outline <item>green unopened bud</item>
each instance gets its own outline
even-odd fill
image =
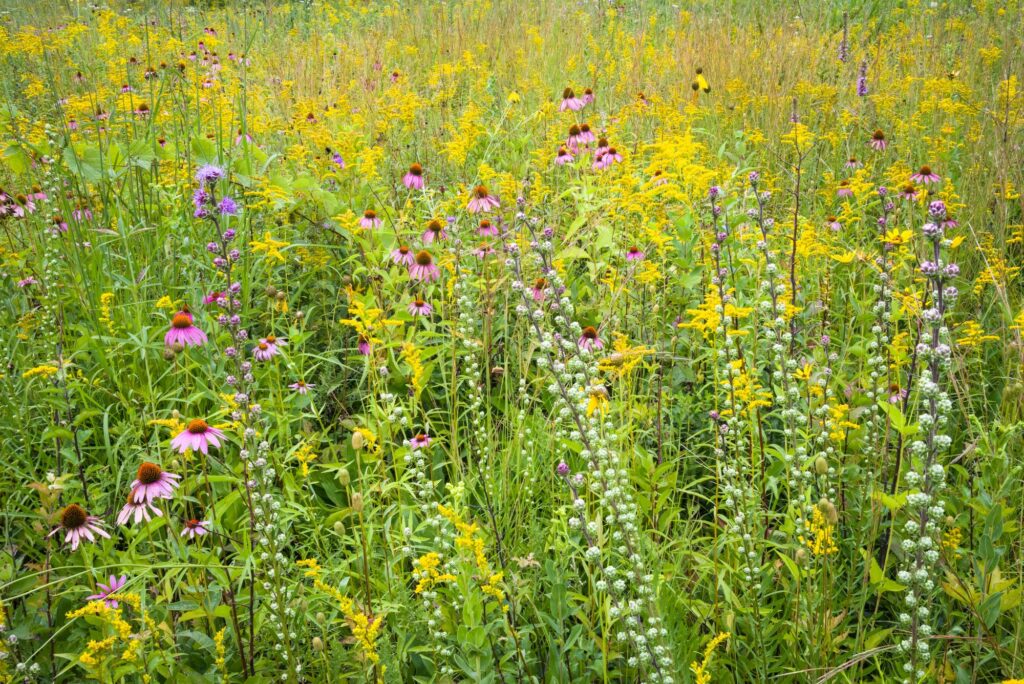
[[[362,432],[358,431],[354,431],[352,435],[351,441],[352,447],[356,450],[360,450],[364,448],[366,444],[366,439]]]
[[[347,487],[350,483],[351,479],[349,472],[345,469],[340,469],[337,474],[337,478],[339,482],[343,487]]]
[[[312,648],[316,652],[322,652],[324,648],[323,640],[319,636],[315,636],[311,641]]]
[[[814,463],[814,468],[815,472],[819,475],[827,475],[829,467],[828,462],[826,458],[822,456],[818,456]]]
[[[363,495],[358,492],[352,494],[351,501],[351,506],[353,510],[357,513],[362,513],[364,506],[364,502]]]
[[[340,536],[344,536],[345,532],[345,526],[343,522],[339,520],[335,522],[333,528],[335,533]]]
[[[316,612],[315,619],[318,624],[324,624],[326,621],[326,617],[325,613],[321,612]]]

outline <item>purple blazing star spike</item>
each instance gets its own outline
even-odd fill
[[[201,167],[196,174],[196,180],[203,185],[213,183],[224,177],[224,170],[217,166],[208,164]]]
[[[238,206],[235,200],[229,196],[225,196],[218,204],[218,210],[221,215],[230,216],[236,215],[238,212]]]

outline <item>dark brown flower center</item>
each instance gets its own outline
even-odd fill
[[[882,130],[878,129],[873,133],[873,139],[878,141],[885,140],[885,135]]]
[[[480,221],[479,228],[482,229],[487,229],[491,228],[492,223],[488,220],[485,219]]]
[[[425,306],[425,301],[421,299],[418,298],[414,300],[414,304],[416,308],[421,308]]]
[[[264,342],[258,343],[258,347],[261,351],[265,351],[269,349],[269,345]]]
[[[410,166],[409,171],[412,175],[418,176],[422,175],[422,168],[419,163],[415,163]]]
[[[582,336],[589,340],[593,340],[597,339],[597,330],[592,326],[588,326],[582,329]]]
[[[569,132],[570,136],[575,136],[580,134],[581,130],[580,126],[574,124],[570,126]]]
[[[922,165],[919,170],[919,174],[925,176],[931,175],[931,170],[929,166],[925,165]]]
[[[179,312],[172,317],[172,327],[178,329],[186,329],[192,327],[192,319],[190,315],[184,312]]]
[[[908,183],[903,186],[903,192],[909,194],[913,194],[915,191],[915,187],[912,183]]]
[[[575,94],[572,88],[565,88],[563,92],[563,99],[568,99],[572,98],[576,95]]]
[[[599,147],[608,147],[608,142],[606,138],[603,137],[599,139],[598,144]]]
[[[486,187],[481,185],[482,186],[477,186],[474,192],[477,198],[486,198],[490,195]]]
[[[633,246],[629,248],[629,253],[635,255],[635,254],[639,254],[641,250],[637,247]]]
[[[584,133],[587,133],[591,131],[590,127],[588,123],[584,123],[580,125],[580,131]]]
[[[443,230],[443,226],[438,219],[432,219],[428,224],[427,229],[435,234],[439,233]]]
[[[372,220],[376,218],[376,214],[374,210],[368,209],[364,211],[364,218]]]
[[[276,336],[272,335],[268,335],[265,339],[268,344],[275,344],[277,340]]]
[[[834,223],[837,222],[837,217],[835,216],[829,216],[827,220],[829,224],[830,223]]]
[[[609,155],[613,155],[613,156],[617,154],[617,152],[616,148],[612,147],[613,148],[609,148],[608,153]]]
[[[69,504],[63,511],[61,515],[61,526],[66,529],[71,530],[81,528],[87,523],[88,515],[85,509],[77,504]]]
[[[399,253],[403,255],[409,254],[410,250],[411,249],[407,246],[403,245],[398,248]]]
[[[534,289],[542,290],[542,289],[546,288],[547,284],[547,280],[543,278],[539,278],[535,280]]]
[[[416,263],[421,266],[428,266],[432,264],[432,256],[426,250],[422,250],[416,254],[415,259]]]
[[[163,470],[156,464],[149,462],[143,462],[139,467],[137,473],[137,478],[140,483],[145,484],[153,484],[159,480]]]
[[[188,423],[187,428],[188,432],[192,434],[204,434],[209,430],[209,426],[203,419],[194,419]]]

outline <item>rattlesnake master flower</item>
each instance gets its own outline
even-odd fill
[[[498,208],[500,204],[497,198],[489,194],[488,190],[485,186],[481,185],[475,188],[467,205],[467,210],[472,213],[488,212]]]
[[[224,437],[223,431],[208,425],[203,419],[194,419],[187,424],[186,428],[179,433],[171,442],[171,447],[178,449],[180,453],[190,450],[207,454],[210,446],[219,448]]]
[[[566,88],[564,89],[561,102],[559,106],[559,111],[580,111],[585,105],[584,101],[576,96],[572,88]]]
[[[886,148],[888,143],[884,132],[880,129],[876,129],[872,135],[871,141],[869,143],[872,148],[878,151],[884,151]]]
[[[409,275],[415,280],[426,282],[434,281],[440,277],[440,271],[434,262],[430,253],[424,249],[417,253],[413,264],[409,266]]]
[[[138,469],[136,478],[132,483],[132,497],[135,502],[151,504],[157,498],[169,499],[173,497],[174,491],[178,487],[180,476],[163,470],[159,465],[151,462],[143,462]]]
[[[114,575],[110,575],[108,579],[108,584],[97,583],[97,586],[100,591],[85,598],[89,601],[98,600],[103,600],[107,607],[115,609],[119,607],[119,602],[115,599],[108,600],[107,597],[118,592],[126,585],[127,579],[127,575],[122,575],[118,577]]]
[[[382,220],[377,215],[375,211],[371,209],[366,209],[363,216],[359,221],[360,226],[366,229],[372,229],[380,227],[382,224]]]
[[[289,388],[301,395],[307,394],[309,390],[316,386],[313,384],[307,383],[302,380],[296,382],[289,385]]]
[[[92,542],[96,542],[96,535],[109,539],[110,535],[103,529],[101,520],[96,516],[90,516],[83,507],[77,504],[71,504],[63,509],[60,518],[60,525],[51,531],[47,536],[49,537],[63,531],[65,535],[64,543],[70,543],[72,551],[76,550],[83,539]]]
[[[929,165],[922,165],[917,172],[911,175],[910,180],[918,183],[929,184],[941,182],[941,177],[933,172]]]
[[[185,346],[200,346],[208,341],[207,335],[200,329],[194,325],[194,318],[187,308],[184,308],[172,317],[171,326],[164,338],[165,346],[169,347],[178,344]]]
[[[417,298],[408,305],[408,310],[411,315],[418,316],[429,316],[433,311],[433,307],[423,299]]]
[[[421,238],[425,244],[429,244],[447,239],[448,235],[445,229],[445,224],[438,219],[432,219],[428,224]]]
[[[411,248],[406,245],[400,245],[399,247],[391,251],[390,256],[393,262],[396,264],[407,266],[412,266],[415,261],[415,256]]]
[[[415,163],[410,166],[408,171],[403,177],[403,183],[408,189],[417,190],[421,190],[424,186],[423,171],[422,167],[419,163]]]
[[[579,348],[585,351],[589,351],[595,349],[602,349],[604,345],[599,336],[597,329],[592,326],[587,326],[582,329],[582,333],[578,340],[578,344]]]
[[[210,532],[210,522],[197,519],[190,519],[185,522],[180,537],[186,537],[190,540],[206,535]]]

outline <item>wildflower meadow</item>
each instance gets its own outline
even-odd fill
[[[1024,683],[1024,4],[1019,0],[754,0],[671,2],[659,0],[265,0],[8,0],[0,9],[0,682],[730,683]]]

